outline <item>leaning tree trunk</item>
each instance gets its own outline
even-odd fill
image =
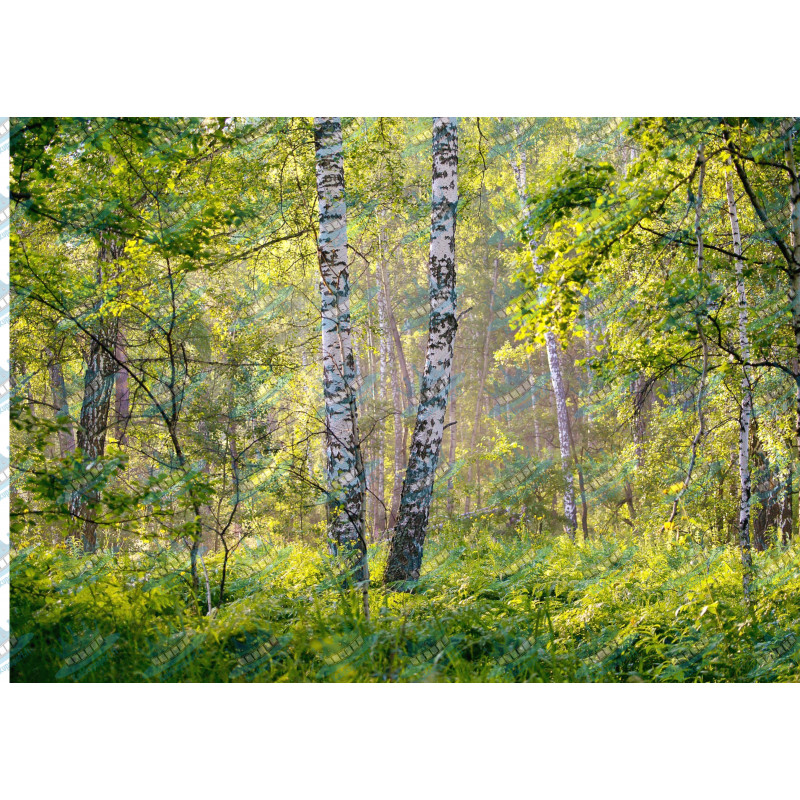
[[[52,350],[45,348],[45,352],[48,358],[48,365],[53,401],[55,408],[56,417],[61,419],[64,426],[58,434],[62,458],[75,450],[75,440],[72,422],[69,415],[68,395],[61,365]]]
[[[393,404],[393,421],[394,441],[393,464],[393,485],[389,517],[387,523],[388,530],[393,530],[395,526],[401,498],[403,466],[405,452],[404,443],[404,423],[402,397],[400,388],[399,367],[397,363],[396,346],[391,345],[392,361],[390,376]]]
[[[738,530],[743,570],[743,587],[745,599],[749,602],[752,565],[750,530],[751,475],[749,460],[749,444],[752,410],[752,393],[747,366],[743,366],[741,383],[742,401],[739,419],[739,464],[740,494]],[[744,280],[741,237],[739,225],[736,201],[730,176],[726,176],[727,200],[735,257],[736,284],[738,300],[738,315],[739,345],[743,362],[749,362],[750,357],[747,327],[748,317],[748,308]]]
[[[445,415],[450,386],[455,334],[457,326],[456,309],[456,272],[455,249],[456,210],[458,199],[457,169],[458,155],[457,124],[453,118],[433,118],[433,157],[432,206],[429,275],[430,317],[425,367],[421,382],[420,397],[396,528],[391,541],[385,576],[387,582],[416,580],[419,576],[430,511],[434,480],[443,437]]]
[[[98,302],[94,309],[97,319],[92,328],[92,335],[84,380],[84,390],[76,445],[87,468],[94,466],[104,456],[109,410],[118,365],[114,356],[117,336],[117,317],[103,314],[102,303]],[[70,501],[70,513],[74,520],[73,535],[82,539],[85,552],[93,552],[96,548],[96,532],[98,524],[94,517],[99,498],[99,492],[92,476],[88,475],[84,485],[76,489]],[[103,265],[113,263],[121,257],[125,245],[113,239],[102,239],[99,254],[99,285],[103,279]]]
[[[577,515],[569,438],[568,411],[566,400],[566,393],[562,375],[558,343],[553,331],[549,330],[544,333],[549,369],[554,393],[562,470],[564,485],[564,510],[566,521],[565,531],[574,542],[577,529]],[[527,223],[529,215],[527,204],[527,180],[526,157],[524,149],[519,147],[519,163],[514,169],[524,216]],[[528,227],[527,232],[535,271],[540,278],[544,272],[536,257],[536,247],[531,231]]]
[[[367,582],[367,570],[364,510],[365,482],[357,429],[355,386],[355,365],[351,341],[349,277],[347,261],[347,232],[341,123],[339,118],[315,118],[314,125],[320,234],[318,244],[320,276],[322,335],[323,383],[324,389],[328,500],[328,534],[332,554],[357,555],[361,565],[361,580]]]

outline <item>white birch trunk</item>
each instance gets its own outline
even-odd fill
[[[752,408],[752,395],[747,366],[743,366],[741,386],[742,390],[742,401],[739,422],[739,466],[740,486],[739,539],[743,569],[743,588],[746,601],[750,600],[750,584],[752,569],[750,526],[751,476],[749,461],[749,445]],[[728,210],[730,220],[735,258],[736,283],[738,302],[738,314],[739,346],[742,359],[747,363],[750,358],[750,354],[747,327],[748,317],[748,308],[744,281],[741,238],[736,201],[730,176],[726,176],[726,187]]]
[[[434,479],[443,437],[445,415],[450,387],[454,342],[457,324],[456,311],[456,272],[455,249],[456,211],[458,199],[457,165],[458,159],[457,123],[453,118],[433,118],[433,158],[432,203],[429,274],[429,292],[430,300],[429,335],[415,428],[413,434],[396,527],[391,542],[385,577],[386,582],[416,580],[419,576],[430,510]]]
[[[566,520],[565,530],[570,538],[574,541],[577,529],[577,514],[569,439],[568,414],[565,389],[562,375],[558,343],[554,333],[549,330],[544,334],[549,368],[555,401],[562,471],[564,482],[564,512]],[[524,218],[527,221],[529,215],[527,205],[527,178],[526,155],[522,147],[519,147],[519,164],[514,167]],[[538,276],[543,275],[543,268],[536,258],[536,247],[532,237],[532,231],[527,230],[534,268]]]
[[[325,405],[326,461],[326,478],[328,490],[328,533],[332,554],[338,554],[341,548],[362,553],[362,567],[365,553],[364,518],[365,478],[361,462],[357,426],[355,388],[355,364],[351,339],[349,276],[347,262],[347,229],[341,123],[339,118],[314,118],[317,186],[320,230],[318,244],[321,302],[323,381]]]

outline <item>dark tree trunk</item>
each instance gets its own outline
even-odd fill
[[[110,404],[117,370],[117,363],[114,357],[117,339],[117,317],[102,315],[102,305],[99,301],[94,308],[99,317],[93,326],[84,380],[84,390],[77,439],[77,446],[87,470],[94,466],[104,456]],[[96,533],[98,525],[95,518],[96,507],[99,501],[99,492],[95,487],[95,482],[90,472],[84,485],[75,490],[70,505],[70,512],[74,520],[74,535],[82,538],[85,552],[93,552],[96,548]],[[113,239],[102,241],[99,253],[99,283],[103,278],[103,265],[113,263],[121,257],[125,245]]]
[[[64,430],[59,432],[59,439],[60,449],[62,457],[75,451],[75,440],[73,426],[69,415],[68,396],[61,365],[54,353],[48,348],[44,348],[49,361],[48,365],[53,401],[56,417],[61,419],[64,424]]]
[[[783,545],[787,546],[791,541],[793,533],[793,467],[790,465],[787,471],[785,484],[783,488],[783,492],[780,516],[780,522],[781,540]]]
[[[127,444],[127,428],[130,416],[130,396],[127,370],[123,365],[127,362],[126,345],[125,338],[121,331],[118,331],[115,351],[118,364],[118,370],[116,374],[115,409],[117,439],[121,445]]]

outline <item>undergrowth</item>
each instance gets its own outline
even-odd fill
[[[574,544],[562,537],[516,535],[499,540],[477,525],[470,529],[450,527],[428,538],[421,577],[413,592],[390,592],[374,582],[370,590],[370,621],[365,621],[360,593],[344,588],[323,554],[305,545],[255,541],[244,543],[230,559],[224,603],[217,597],[222,555],[205,554],[213,611],[207,615],[204,581],[198,597],[192,592],[185,552],[146,547],[138,552],[99,553],[91,557],[30,539],[14,549],[11,567],[11,668],[13,681],[683,681],[793,681],[800,675],[800,571],[796,548],[755,553],[754,602],[750,610],[742,603],[741,562],[735,548],[648,541],[631,537]],[[382,575],[387,545],[370,546],[370,574]]]

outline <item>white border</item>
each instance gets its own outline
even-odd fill
[[[668,115],[796,113],[796,8],[788,3],[730,4],[677,0],[665,5],[628,2],[509,3],[421,2],[382,5],[364,2],[213,5],[146,0],[114,7],[106,2],[15,4],[1,13],[8,53],[0,111],[17,115],[124,114],[381,115]],[[200,796],[343,797],[371,793],[383,797],[494,797],[518,791],[529,797],[551,790],[564,797],[744,797],[791,788],[797,687],[723,686],[273,686],[241,688],[214,686],[11,686],[0,696],[7,785],[12,797],[53,794],[62,797]],[[769,742],[768,767],[747,756],[757,742]]]

